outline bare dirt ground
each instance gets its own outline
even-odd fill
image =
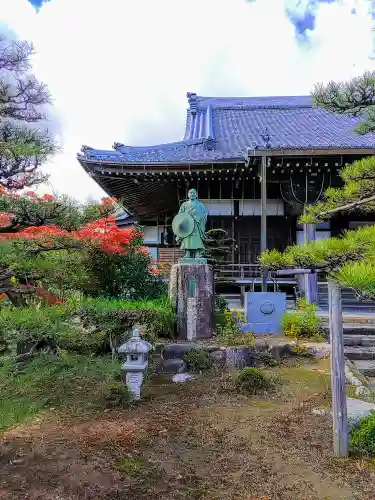
[[[195,382],[177,385],[161,377],[148,381],[143,402],[129,409],[104,411],[82,421],[56,410],[33,422],[8,431],[2,436],[0,458],[0,500],[15,500],[123,500],[127,499],[200,500],[371,500],[375,499],[375,466],[372,462],[357,458],[342,460],[332,459],[332,435],[330,418],[311,414],[312,408],[329,404],[329,378],[326,361],[316,363],[272,369],[281,379],[280,388],[273,394],[249,397],[235,393],[229,374],[222,372],[206,375]]]

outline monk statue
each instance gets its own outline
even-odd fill
[[[188,201],[182,203],[179,212],[174,219],[172,223],[172,227],[178,243],[182,242],[180,248],[185,250],[185,254],[182,261],[191,259],[195,260],[204,261],[202,254],[204,249],[205,233],[205,229],[208,213],[207,209],[203,203],[197,199],[197,193],[195,189],[190,189],[188,193]]]

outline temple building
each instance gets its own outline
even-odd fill
[[[84,146],[78,156],[80,164],[108,194],[119,199],[128,213],[118,221],[119,226],[135,223],[142,225],[146,242],[154,257],[162,261],[175,262],[181,254],[172,237],[171,222],[191,187],[196,188],[200,199],[207,205],[209,212],[208,229],[222,227],[235,239],[231,255],[223,268],[223,276],[240,279],[257,276],[257,255],[265,248],[282,250],[288,245],[312,238],[323,238],[339,234],[345,229],[375,222],[373,216],[354,213],[340,214],[328,222],[318,225],[312,233],[296,223],[306,205],[317,201],[328,186],[340,186],[339,170],[347,164],[375,153],[375,133],[360,135],[354,130],[361,118],[331,112],[313,106],[312,98],[307,96],[279,97],[246,97],[230,98],[202,97],[189,92],[185,134],[181,141],[149,146],[131,146],[115,143],[112,150],[102,150]]]

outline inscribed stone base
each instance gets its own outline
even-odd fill
[[[198,339],[206,339],[212,337],[214,326],[214,275],[212,266],[207,264],[187,263],[177,263],[172,266],[170,280],[170,298],[177,314],[177,323],[178,339],[192,341]]]

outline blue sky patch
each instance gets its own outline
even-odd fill
[[[48,1],[50,0],[29,0],[30,3],[37,9],[39,9],[42,5],[42,4],[47,2]]]
[[[288,1],[285,10],[286,15],[290,21],[291,21],[295,28],[297,36],[303,36],[307,30],[314,30],[317,11],[319,7],[319,5],[324,3],[329,4],[333,3],[337,0],[309,0],[303,8],[302,5],[306,3],[301,0],[294,0]]]

